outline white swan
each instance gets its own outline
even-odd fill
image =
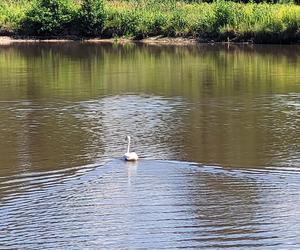
[[[124,155],[123,158],[127,161],[134,161],[138,160],[138,155],[134,152],[129,152],[130,150],[130,136],[127,136],[126,138],[128,142],[127,151]]]

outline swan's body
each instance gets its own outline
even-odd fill
[[[138,160],[138,156],[135,152],[131,152],[129,153],[125,153],[124,156],[123,156],[126,161],[134,161]]]
[[[126,137],[128,142],[127,151],[124,155],[123,158],[127,161],[134,161],[138,160],[138,155],[134,152],[130,152],[130,136],[128,136]]]

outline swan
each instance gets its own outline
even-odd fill
[[[129,152],[130,150],[130,136],[127,136],[126,138],[128,142],[127,151],[124,155],[124,157],[123,155],[124,160],[129,161],[134,161],[138,160],[138,155],[134,152]]]

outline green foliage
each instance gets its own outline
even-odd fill
[[[170,37],[179,36],[183,36],[187,35],[188,31],[188,18],[185,12],[181,10],[175,10],[173,14],[168,22],[168,25],[165,32],[167,36],[172,36]]]
[[[78,22],[80,30],[79,34],[86,36],[92,36],[101,35],[105,20],[106,20],[107,16],[104,6],[104,1],[102,0],[83,0],[82,4],[78,12]]]
[[[75,11],[75,7],[74,3],[70,0],[40,0],[35,3],[32,8],[26,15],[23,25],[22,30],[26,33],[33,35],[45,36],[50,35],[63,35],[68,33],[71,28],[71,24],[74,18]]]
[[[236,12],[234,7],[237,6],[232,2],[227,2],[223,0],[218,0],[218,1],[214,3],[215,18],[215,25],[217,29],[226,25],[230,25],[234,24],[234,19]]]
[[[119,36],[126,36],[128,37],[133,36],[137,33],[138,29],[140,16],[138,11],[124,9],[126,10],[116,11],[111,11],[108,16],[108,19],[105,26],[104,34],[106,34],[106,36],[110,36],[114,37]]]
[[[206,36],[209,34],[213,34],[215,33],[217,28],[216,25],[216,17],[214,9],[214,6],[210,4],[205,4],[203,9],[201,9],[201,12],[198,17],[195,23],[194,28],[196,30],[196,34],[200,36]]]
[[[246,41],[250,39],[257,42],[300,42],[300,6],[293,4],[272,4],[251,2],[246,4],[220,0],[210,3],[189,1],[163,0],[119,0],[114,1],[98,0],[36,0],[32,3],[26,0],[11,1],[0,2],[0,33],[22,31],[23,34],[45,36],[74,35],[87,37],[96,36],[107,37],[133,37],[138,39],[154,35],[173,36],[191,36],[202,39],[221,41],[234,38],[238,41]]]
[[[158,35],[165,34],[166,27],[168,26],[169,21],[169,17],[161,12],[162,11],[158,11],[156,12],[152,12],[152,17],[153,18],[149,19],[149,30],[150,35]]]
[[[22,22],[22,21],[25,17],[27,11],[32,7],[32,3],[26,0],[20,0],[17,2],[11,2],[1,1],[0,4],[0,34],[5,34],[14,33],[20,26]]]

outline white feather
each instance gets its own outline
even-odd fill
[[[130,161],[134,161],[138,160],[138,155],[134,152],[130,152],[130,136],[127,136],[126,138],[128,142],[127,148],[127,152],[125,153],[123,157],[125,159],[123,160]]]

